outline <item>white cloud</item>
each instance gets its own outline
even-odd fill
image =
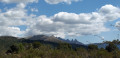
[[[27,3],[38,2],[38,0],[0,0],[0,2],[9,3]]]
[[[53,20],[55,21],[59,21],[63,22],[67,24],[78,24],[82,23],[80,24],[85,23],[83,24],[87,23],[86,24],[92,23],[88,20],[92,17],[90,16],[92,15],[83,13],[81,14],[70,13],[64,12],[59,12],[59,13],[54,15]]]
[[[8,10],[5,12],[1,12],[0,15],[0,36],[3,35],[7,35],[18,36],[24,33],[22,32],[24,31],[21,31],[19,27],[14,27],[16,26],[25,25],[26,24],[24,20],[22,19],[26,19],[25,18],[27,15],[25,8],[24,10],[25,6],[25,5],[21,3],[19,4],[15,7],[10,9],[6,9]]]
[[[21,9],[26,7],[26,4],[22,3],[20,3],[17,5],[18,6],[16,7]]]
[[[120,18],[120,8],[118,7],[116,7],[112,5],[106,5],[102,7],[101,8],[99,11],[102,16],[104,16],[103,19],[103,20],[108,21],[112,21],[117,19]]]
[[[34,12],[38,12],[38,9],[34,8],[31,8],[31,11]]]
[[[19,30],[21,29],[17,27],[12,27],[0,26],[0,36],[7,36],[5,35],[10,36],[18,36],[22,34],[23,34],[23,32]]]
[[[50,4],[54,4],[63,3],[71,4],[72,2],[76,2],[81,1],[83,0],[46,0],[44,1]]]
[[[98,34],[102,32],[108,31],[110,29],[108,28],[107,28],[103,25],[108,21],[112,21],[117,19],[120,18],[120,13],[118,13],[119,11],[117,10],[120,10],[119,8],[111,5],[106,5],[102,7],[96,12],[88,13],[82,13],[78,14],[65,12],[60,12],[54,15],[55,16],[48,17],[44,15],[44,16],[35,17],[36,19],[36,23],[31,25],[30,26],[27,30],[27,34],[29,35],[40,34],[49,34],[47,35],[51,34],[51,35],[53,34],[57,36],[59,36],[59,32],[60,34],[62,33],[63,35],[61,36],[65,37],[66,35],[75,36],[76,36],[76,34],[80,36],[81,35],[91,35]],[[107,10],[109,12],[103,12]],[[111,16],[112,15],[114,16]]]
[[[80,14],[64,12],[60,12],[52,16],[48,17],[45,15],[37,16],[32,14],[30,15],[27,14],[27,10],[25,9],[25,5],[23,4],[19,4],[14,8],[10,9],[5,12],[0,13],[0,26],[1,26],[0,30],[4,30],[2,31],[0,31],[1,36],[3,31],[4,32],[5,32],[5,35],[10,34],[12,35],[17,34],[15,35],[25,34],[25,36],[37,35],[39,34],[52,35],[59,36],[64,38],[66,35],[73,36],[89,35],[93,35],[98,34],[102,32],[108,31],[110,29],[108,28],[107,28],[103,25],[108,21],[112,21],[117,19],[120,18],[120,14],[119,12],[120,8],[110,5],[106,5],[100,8],[97,12],[85,13],[80,13]],[[20,28],[16,27],[13,26],[19,26],[21,25],[26,25],[27,27],[28,28],[24,31],[21,31]],[[9,28],[9,32],[7,32],[8,30]],[[3,27],[4,29],[1,28]],[[2,34],[4,35],[4,33]],[[6,28],[8,29],[5,29]],[[15,33],[16,32],[18,33]]]
[[[119,22],[116,22],[115,26],[120,32],[120,21],[118,21]]]
[[[26,6],[20,6],[19,8],[17,4],[17,7],[7,10],[6,12],[0,13],[0,22],[1,20],[0,24],[4,25],[2,24],[7,25],[12,25],[10,26],[16,25],[20,25],[24,24],[23,20],[21,19],[23,19],[27,16],[26,11],[24,8]],[[22,7],[22,8],[21,9],[21,7]]]

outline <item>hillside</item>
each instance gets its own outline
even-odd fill
[[[29,38],[20,38],[9,36],[1,36],[0,39],[0,47],[1,45],[0,50],[1,51],[9,49],[10,46],[17,43],[28,43],[39,42],[43,44],[47,44],[46,45],[48,44],[54,47],[56,47],[60,44],[63,43],[69,43],[67,42],[65,41],[67,40],[62,39],[64,40],[61,40],[53,36],[37,35],[34,36]],[[69,44],[73,45],[72,46],[72,48],[82,47],[86,48],[87,46],[79,44],[73,43],[68,42],[70,43]]]
[[[67,40],[61,38],[57,38],[53,36],[37,35],[38,36],[34,36],[26,39],[27,38],[20,38],[9,36],[1,36],[0,39],[0,53],[1,51],[0,56],[0,58],[36,58],[34,57],[39,58],[95,58],[93,57],[97,58],[101,57],[102,58],[110,58],[110,57],[114,58],[118,58],[120,57],[119,55],[120,51],[119,48],[120,44],[119,46],[120,41],[107,42],[101,43],[96,43],[88,45],[85,45],[81,43],[76,40],[73,40],[71,41],[67,39]],[[116,52],[118,53],[115,53]]]
[[[27,39],[32,40],[41,40],[46,41],[59,43],[62,42],[64,42],[60,40],[53,36],[49,36],[41,35],[36,35]]]
[[[10,36],[1,36],[0,39],[0,51],[8,49],[9,47],[10,46],[14,44],[19,42],[18,38]]]

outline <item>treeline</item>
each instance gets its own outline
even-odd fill
[[[81,47],[73,49],[71,45],[67,43],[58,43],[60,44],[56,47],[52,46],[48,44],[43,44],[39,42],[34,42],[32,43],[17,43],[13,45],[10,46],[8,50],[7,50],[3,53],[0,54],[0,58],[120,58],[120,51],[114,43],[109,43],[109,45],[104,49],[105,48],[100,48],[100,49],[95,45],[88,45],[88,48],[85,48]]]
[[[117,40],[109,41],[103,41],[103,43],[109,43],[120,44],[120,43],[119,39],[115,39]]]
[[[44,41],[38,40],[30,40],[26,39],[22,38],[24,39],[19,39],[15,37],[7,36],[2,36],[4,37],[0,37],[0,58],[108,58],[106,57],[111,58],[120,58],[120,51],[118,47],[116,46],[120,44],[120,41],[118,40],[108,41],[103,42],[103,43],[107,43],[108,45],[104,48],[98,48],[98,46],[93,44],[91,44],[87,46],[78,45],[74,44],[62,43],[57,43]]]

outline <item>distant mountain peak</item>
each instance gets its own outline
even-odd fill
[[[84,45],[84,44],[80,42],[76,39],[71,39],[73,40],[66,39],[66,40],[59,37],[58,38],[58,39],[71,44],[75,44]]]
[[[75,44],[84,45],[84,44],[80,42],[76,39],[71,39],[73,40],[66,39],[66,40],[62,38],[58,37],[56,37],[53,35],[49,36],[43,35],[35,35],[35,36],[28,38],[31,40],[40,40],[53,42],[64,42],[72,44]]]
[[[40,40],[53,42],[63,42],[61,40],[57,39],[54,35],[50,36],[42,35],[36,35],[28,39],[33,40]]]

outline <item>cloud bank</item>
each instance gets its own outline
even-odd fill
[[[76,2],[81,1],[83,0],[44,0],[46,3],[51,4],[55,4],[64,3],[71,4],[72,2]],[[7,3],[31,3],[36,2],[36,3],[40,0],[0,0],[0,2]]]
[[[9,3],[27,3],[38,2],[38,0],[0,0],[0,2]]]
[[[106,5],[101,7],[98,11],[89,13],[82,13],[78,14],[74,13],[62,12],[57,13],[52,16],[48,17],[46,15],[42,15],[38,16],[32,14],[30,15],[27,14],[27,9],[24,8],[27,6],[22,3],[20,3],[15,7],[10,9],[5,12],[1,12],[0,15],[0,35],[6,35],[19,36],[23,35],[21,36],[29,36],[42,34],[49,35],[55,35],[55,36],[64,38],[66,36],[76,36],[87,35],[91,35],[100,34],[98,33],[109,31],[109,28],[106,28],[104,25],[105,23],[109,21],[113,21],[119,18],[120,18],[120,10],[119,12],[120,8],[118,7],[116,7],[112,5]],[[27,29],[23,31],[23,29],[21,32],[21,28],[17,26],[27,26]],[[118,24],[117,22],[116,24]]]
[[[83,0],[46,0],[44,1],[50,4],[55,4],[64,3],[71,4],[72,2],[76,2],[81,1]]]

